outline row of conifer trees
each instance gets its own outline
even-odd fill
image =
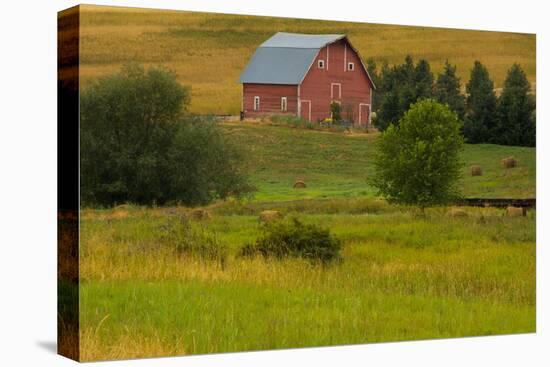
[[[518,64],[514,64],[509,70],[501,93],[497,96],[493,82],[486,67],[480,61],[475,61],[463,95],[461,88],[461,82],[456,73],[456,67],[447,61],[441,73],[435,79],[427,60],[421,59],[415,64],[411,56],[407,56],[403,64],[390,66],[385,62],[378,71],[376,63],[372,60],[368,60],[367,67],[372,78],[377,87],[373,101],[373,111],[377,112],[373,122],[379,129],[384,130],[392,123],[397,124],[399,120],[412,104],[421,99],[431,98],[449,105],[463,123],[463,133],[468,143],[491,143],[504,145],[535,146],[536,104],[526,74]]]

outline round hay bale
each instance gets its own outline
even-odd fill
[[[203,209],[193,209],[189,214],[189,218],[191,219],[200,221],[201,220],[206,220],[211,218],[211,216],[209,212],[207,210]]]
[[[281,219],[283,218],[283,214],[281,212],[273,210],[266,210],[261,212],[259,218],[260,222],[268,222]]]
[[[506,216],[513,217],[519,217],[524,215],[524,208],[520,207],[518,207],[508,206],[506,209]]]
[[[299,180],[294,183],[293,188],[306,188],[306,186],[305,182],[304,182],[300,180]]]
[[[482,176],[482,170],[480,166],[478,165],[474,165],[472,166],[471,167],[471,176]]]
[[[449,217],[456,218],[461,218],[468,217],[468,213],[465,210],[457,208],[452,208],[447,212],[447,216]]]
[[[501,163],[504,168],[513,168],[517,166],[517,161],[514,157],[510,156],[511,157],[506,157],[501,160]]]

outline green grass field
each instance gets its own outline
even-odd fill
[[[344,243],[343,262],[325,267],[291,259],[283,260],[243,259],[235,256],[237,249],[257,236],[261,228],[256,215],[215,214],[208,222],[193,222],[194,227],[215,234],[221,243],[230,249],[223,266],[219,262],[178,255],[171,249],[174,244],[162,240],[165,223],[176,220],[186,209],[153,209],[133,208],[115,211],[85,211],[82,223],[81,256],[81,350],[83,360],[105,359],[298,347],[466,336],[534,332],[535,325],[535,220],[532,212],[525,218],[503,217],[501,211],[492,209],[471,209],[469,217],[461,219],[445,217],[443,210],[430,210],[426,218],[418,218],[409,212],[382,205],[373,213],[351,214],[343,200],[338,214],[316,214],[291,210],[287,214],[329,227]]]
[[[106,7],[83,5],[81,9],[81,57],[80,61],[81,83],[84,88],[98,77],[116,72],[126,62],[136,62],[146,65],[164,65],[176,72],[181,83],[192,87],[191,111],[196,113],[239,114],[241,103],[241,89],[238,78],[256,47],[277,31],[305,33],[330,33],[347,34],[364,59],[371,58],[379,62],[386,60],[390,63],[402,63],[406,54],[411,54],[415,59],[426,58],[436,73],[441,70],[446,59],[457,66],[457,71],[463,82],[467,82],[474,60],[479,60],[487,66],[497,88],[502,86],[507,71],[513,63],[520,63],[534,87],[536,76],[536,39],[534,34],[459,30],[451,29],[295,19],[138,9]]]
[[[213,218],[203,221],[190,221],[193,230],[211,235],[226,252],[223,258],[208,260],[195,255],[177,253],[174,239],[166,235],[167,229],[182,223],[190,209],[184,207],[148,208],[132,206],[105,210],[86,209],[82,212],[80,257],[81,261],[81,356],[83,360],[94,360],[313,346],[534,332],[536,319],[535,244],[535,211],[529,211],[527,217],[507,217],[500,208],[467,208],[468,217],[454,218],[447,215],[448,208],[430,208],[424,217],[417,216],[414,210],[389,205],[376,197],[364,180],[372,171],[370,157],[376,135],[331,133],[264,124],[232,123],[222,125],[230,138],[247,149],[252,181],[259,187],[254,199],[240,202],[233,200],[214,203],[206,208]],[[254,242],[263,231],[257,215],[264,209],[277,209],[287,215],[328,228],[343,244],[342,261],[327,266],[315,265],[300,259],[269,260],[237,257],[237,252],[243,245]],[[535,149],[484,145],[466,145],[463,154],[465,164],[481,164],[485,173],[480,177],[464,176],[463,187],[466,195],[493,197],[529,197],[535,194]],[[507,170],[500,167],[500,158],[514,154],[520,166]],[[291,189],[296,178],[306,180],[307,189]]]
[[[270,201],[342,197],[375,196],[374,189],[367,184],[367,180],[373,172],[371,157],[375,149],[374,144],[377,134],[349,134],[324,132],[258,123],[228,123],[223,126],[231,140],[244,149],[249,160],[252,180],[259,190],[254,197],[258,201]],[[464,197],[505,198],[526,198],[535,196],[536,161],[534,148],[510,147],[484,144],[482,145],[465,145],[462,155],[464,167],[462,185]],[[511,169],[503,169],[500,162],[503,157],[514,156],[518,161],[518,167]],[[470,165],[481,165],[484,175],[474,177],[470,175]],[[292,186],[296,180],[306,181],[307,188],[302,190],[293,189]]]

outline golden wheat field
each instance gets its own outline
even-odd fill
[[[164,65],[177,73],[180,82],[192,88],[191,113],[237,114],[240,110],[241,87],[238,81],[239,76],[256,47],[277,31],[304,33],[331,33],[346,34],[365,60],[371,58],[378,62],[400,63],[408,53],[416,59],[427,58],[436,74],[441,70],[445,60],[457,65],[457,70],[464,84],[469,78],[469,71],[475,60],[479,60],[488,67],[497,89],[501,87],[509,67],[514,63],[520,63],[534,87],[536,74],[536,37],[532,34],[526,34],[360,23],[234,15],[83,5],[81,9],[81,81],[84,88],[98,77],[117,72],[122,64],[132,62],[148,65]]]

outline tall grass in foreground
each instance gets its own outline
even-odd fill
[[[502,216],[502,211],[495,209],[468,209],[469,218],[451,218],[444,216],[445,209],[430,210],[424,219],[405,209],[381,206],[376,214],[346,212],[346,203],[342,202],[334,214],[313,213],[312,208],[291,212],[305,222],[332,228],[331,232],[343,242],[342,262],[326,266],[316,266],[304,259],[247,259],[236,256],[239,249],[259,236],[261,226],[255,215],[234,215],[226,208],[208,221],[189,223],[196,229],[215,235],[220,244],[228,248],[226,263],[186,253],[179,253],[163,233],[167,223],[183,214],[180,208],[154,209],[128,208],[123,215],[120,210],[87,211],[83,212],[81,256],[81,336],[82,356],[86,360],[313,346],[418,339],[530,332],[535,331],[535,221],[533,211],[528,217],[512,218]]]

